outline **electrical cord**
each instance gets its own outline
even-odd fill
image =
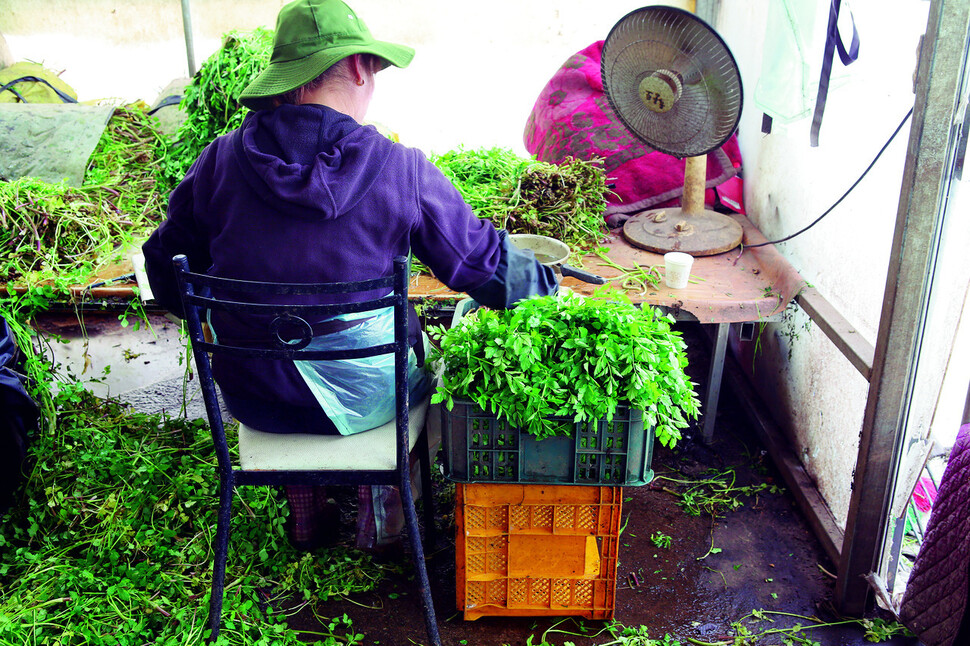
[[[753,248],[776,244],[790,240],[812,228],[838,206],[856,187],[874,166],[878,160],[901,130],[904,125],[912,114],[913,110],[911,107],[893,133],[880,150],[866,169],[841,197],[815,220],[802,229],[786,237],[776,240],[763,242],[757,244],[741,245],[742,253],[745,248]]]

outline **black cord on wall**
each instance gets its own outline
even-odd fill
[[[743,248],[753,248],[776,244],[790,240],[812,228],[838,206],[856,187],[874,166],[878,160],[901,130],[914,111],[911,107],[910,109],[892,134],[863,173],[838,200],[816,219],[806,227],[790,235],[780,239],[761,243],[741,246],[743,252]]]

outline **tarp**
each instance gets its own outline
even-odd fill
[[[114,110],[112,106],[94,106],[74,104],[12,103],[0,103],[0,180],[11,181],[24,177],[33,177],[49,183],[57,183],[65,179],[70,186],[81,186],[88,162]]]
[[[57,74],[36,63],[28,62],[18,62],[0,70],[0,97],[0,103],[70,103],[77,102],[77,94],[68,84],[61,80]]]

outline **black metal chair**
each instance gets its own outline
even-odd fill
[[[412,491],[409,456],[412,449],[418,450],[424,496],[426,538],[433,543],[434,511],[431,503],[430,450],[424,423],[428,405],[427,399],[409,411],[408,382],[408,259],[395,257],[393,276],[349,283],[289,284],[230,280],[191,272],[184,254],[173,258],[220,473],[220,496],[209,619],[210,641],[215,641],[220,629],[233,492],[236,486],[326,485],[397,485],[400,491],[411,552],[419,580],[427,630],[432,644],[440,643]],[[395,354],[396,419],[381,428],[350,436],[262,433],[241,425],[239,436],[240,467],[231,462],[209,353],[281,361],[350,359],[391,353]],[[343,313],[363,312],[394,307],[394,342],[351,350],[307,350],[313,331],[307,320],[319,321]],[[203,325],[209,311],[220,311],[267,320],[267,342],[257,347],[222,344],[204,334]],[[279,301],[281,296],[293,296],[298,303],[306,295],[365,293],[390,291],[388,296],[339,305],[266,304],[266,300]],[[213,290],[220,294],[232,294],[232,300],[207,296]],[[287,339],[279,333],[285,327]]]

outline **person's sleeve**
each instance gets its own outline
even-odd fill
[[[145,257],[146,271],[153,294],[157,303],[180,318],[185,317],[172,260],[175,255],[182,254],[187,256],[191,270],[202,273],[209,269],[211,262],[207,239],[199,229],[195,217],[194,166],[171,194],[166,218],[143,245],[142,250]]]
[[[533,252],[520,249],[510,242],[507,231],[499,231],[501,246],[501,257],[494,274],[484,285],[466,292],[476,301],[490,308],[512,308],[518,301],[534,296],[542,296],[554,293],[558,290],[559,280],[553,269],[537,262]]]
[[[437,279],[453,290],[466,293],[482,304],[494,308],[509,308],[523,298],[554,293],[558,288],[558,278],[552,268],[541,265],[530,252],[523,252],[509,242],[506,231],[499,231],[488,221],[478,217],[447,178],[429,161],[418,153],[416,172],[420,216],[411,237],[412,252],[430,269]]]

